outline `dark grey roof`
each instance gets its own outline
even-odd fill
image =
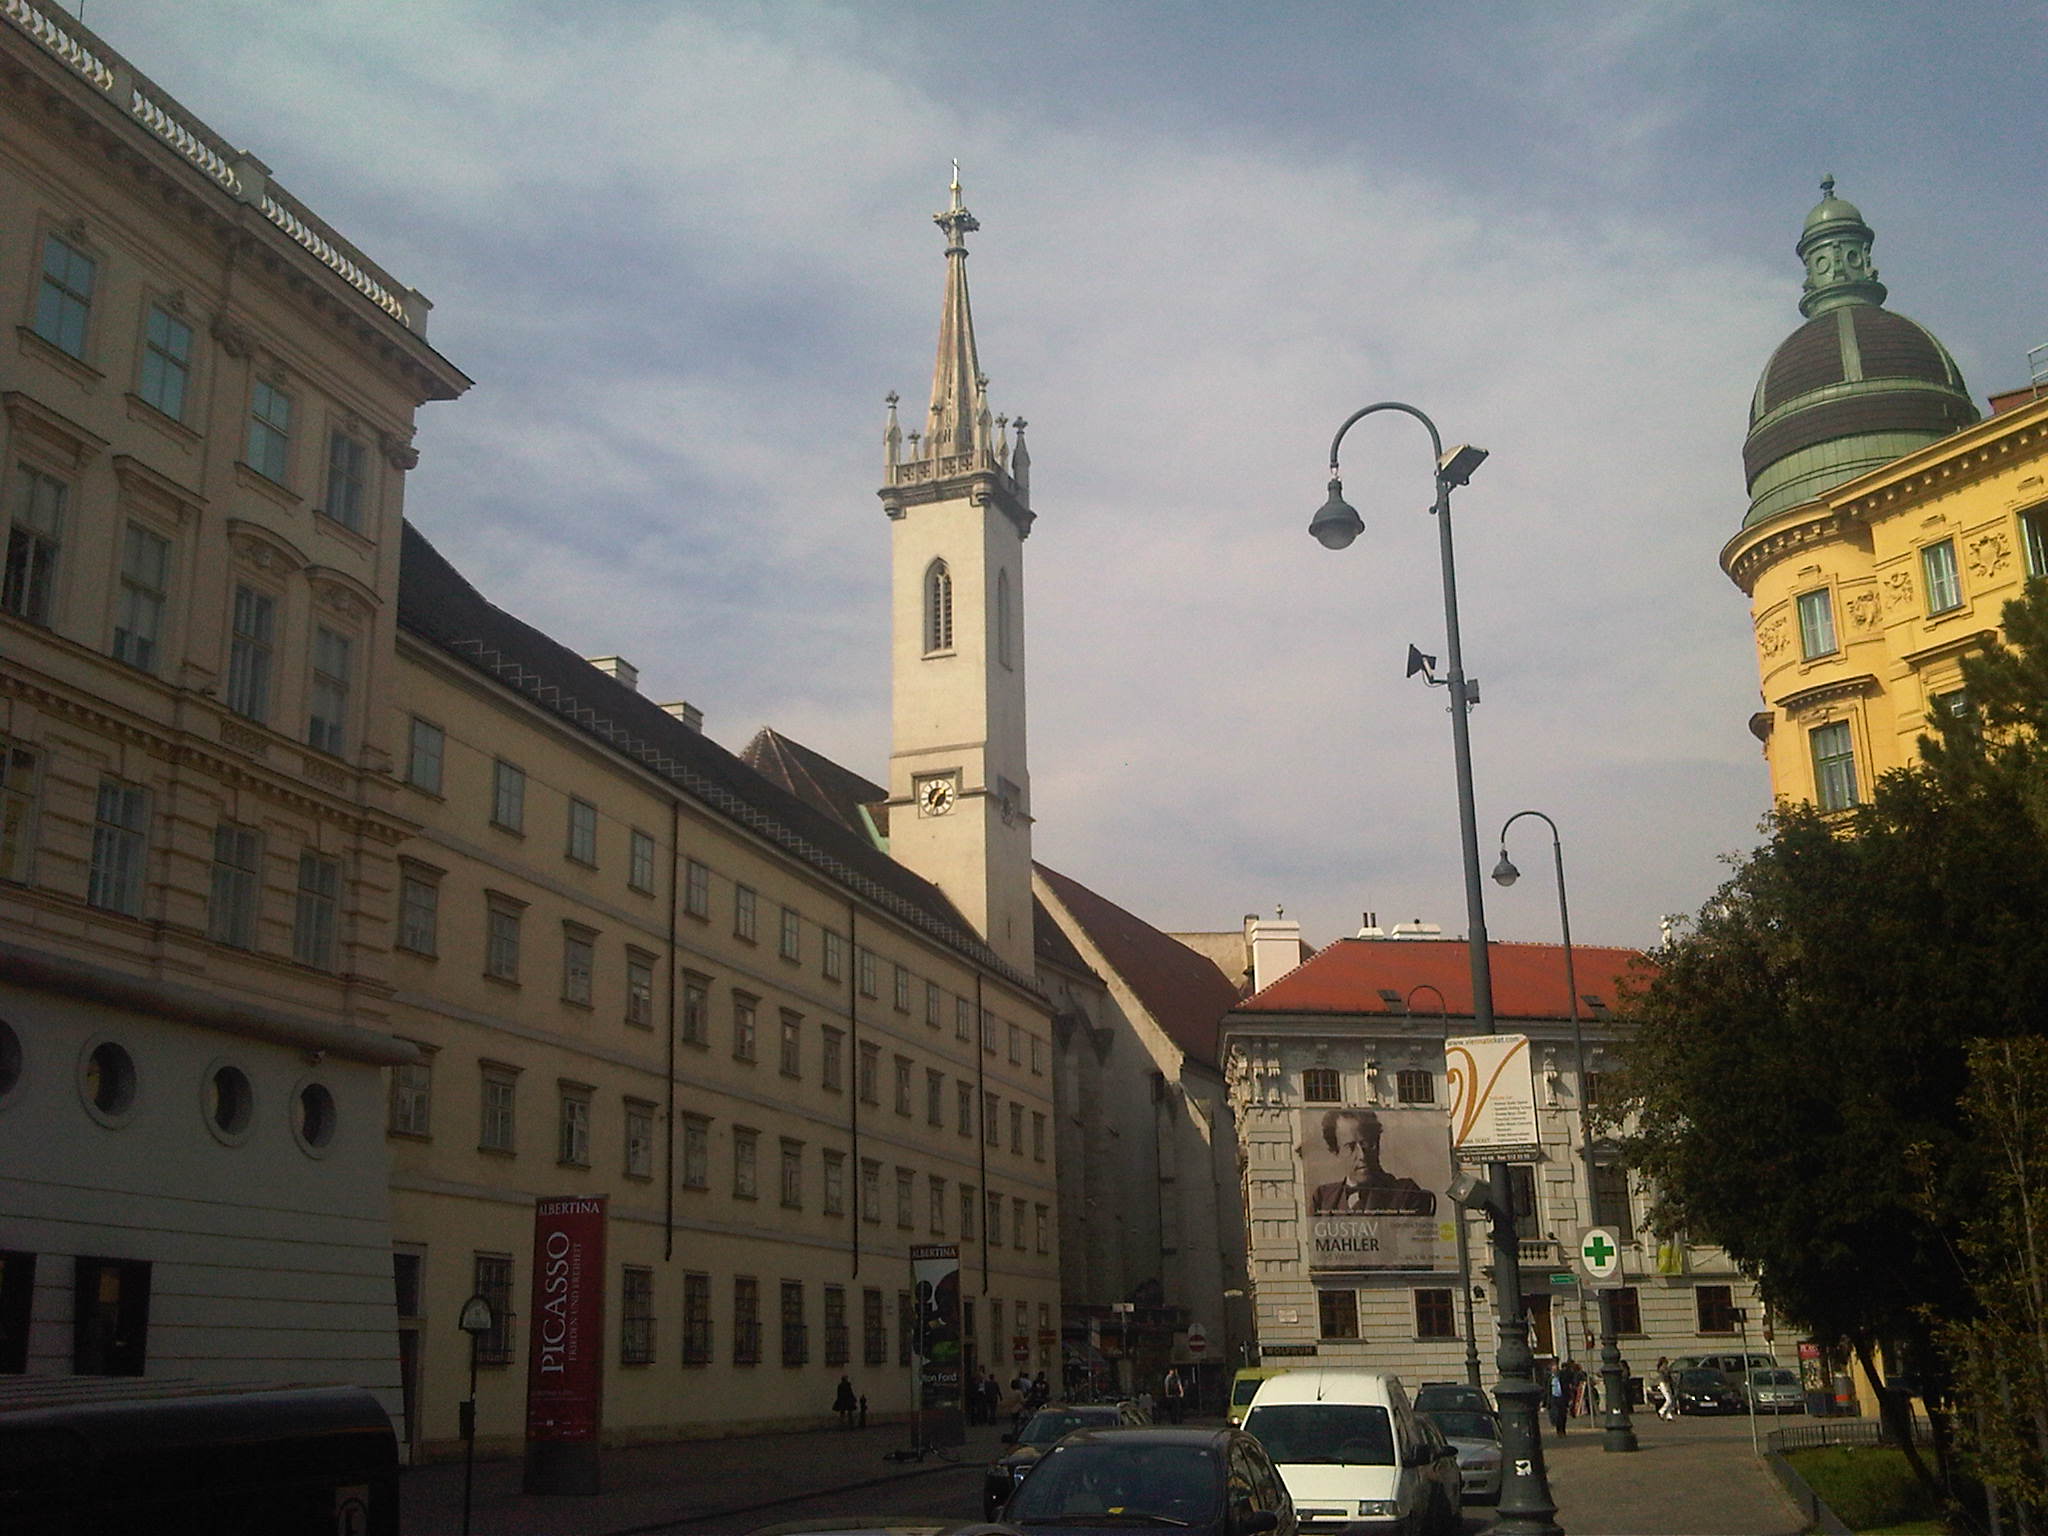
[[[831,880],[1013,984],[1036,993],[1035,981],[1012,968],[981,940],[937,887],[910,872],[860,836],[750,768],[733,754],[530,625],[488,602],[413,525],[405,523],[398,614],[400,627],[540,706],[675,785],[715,814],[776,845]]]

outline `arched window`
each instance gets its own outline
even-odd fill
[[[953,649],[953,615],[952,584],[948,568],[943,560],[934,560],[928,568],[925,579],[924,650],[929,654]]]
[[[1010,582],[1006,568],[999,571],[996,592],[995,617],[997,658],[1004,667],[1013,667],[1012,648],[1012,607]]]

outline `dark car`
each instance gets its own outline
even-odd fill
[[[1004,1521],[1028,1534],[1056,1528],[1065,1536],[1094,1531],[1109,1536],[1124,1536],[1136,1526],[1169,1528],[1196,1536],[1255,1536],[1264,1532],[1297,1536],[1296,1514],[1281,1477],[1259,1442],[1238,1429],[1183,1426],[1077,1430],[1043,1454],[1017,1488],[1004,1511]]]
[[[1444,1410],[1495,1414],[1495,1406],[1489,1394],[1482,1388],[1461,1383],[1443,1382],[1428,1382],[1420,1385],[1415,1392],[1412,1403],[1417,1412],[1432,1412]]]
[[[1714,1414],[1743,1412],[1745,1405],[1738,1389],[1720,1371],[1704,1368],[1688,1368],[1675,1372],[1674,1382],[1678,1411],[1682,1414]]]
[[[1420,1411],[1420,1415],[1434,1424],[1457,1451],[1464,1503],[1497,1503],[1501,1494],[1503,1458],[1498,1421],[1492,1412],[1443,1408]]]
[[[1034,1412],[1015,1434],[1003,1437],[1014,1448],[986,1470],[982,1505],[988,1518],[995,1519],[1017,1485],[1044,1452],[1069,1433],[1079,1429],[1108,1427],[1142,1422],[1134,1404],[1105,1403],[1097,1404],[1049,1405]]]

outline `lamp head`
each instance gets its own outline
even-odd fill
[[[1469,483],[1471,475],[1489,455],[1488,451],[1468,444],[1458,444],[1446,451],[1440,461],[1439,478],[1450,486],[1463,486]]]
[[[481,1294],[471,1296],[461,1309],[458,1325],[461,1330],[472,1335],[480,1335],[491,1332],[495,1325],[494,1311],[489,1300]]]
[[[1364,529],[1363,518],[1341,497],[1341,481],[1333,475],[1328,484],[1329,497],[1311,520],[1308,531],[1325,547],[1333,550],[1348,547]]]
[[[1492,1199],[1492,1188],[1486,1179],[1468,1170],[1461,1169],[1454,1177],[1449,1187],[1448,1193],[1452,1201],[1461,1208],[1471,1210],[1485,1210],[1490,1206]]]
[[[1511,861],[1503,846],[1499,860],[1491,873],[1494,881],[1504,887],[1511,886],[1519,877],[1519,870]]]

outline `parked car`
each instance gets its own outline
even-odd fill
[[[1805,1412],[1805,1391],[1796,1371],[1783,1367],[1753,1368],[1738,1386],[1746,1401],[1758,1413]]]
[[[1004,1522],[1026,1533],[1057,1527],[1062,1536],[1125,1536],[1137,1526],[1168,1528],[1194,1536],[1298,1536],[1296,1512],[1277,1468],[1256,1439],[1237,1429],[1192,1426],[1147,1426],[1083,1429],[1070,1433],[1042,1455],[1014,1491],[1004,1512]]]
[[[1290,1371],[1261,1385],[1246,1418],[1245,1429],[1260,1440],[1279,1468],[1306,1531],[1342,1528],[1350,1532],[1386,1532],[1409,1536],[1437,1527],[1445,1516],[1438,1490],[1447,1486],[1456,1464],[1456,1449],[1418,1421],[1399,1377],[1362,1369],[1318,1368]]]
[[[1691,1368],[1717,1369],[1732,1382],[1739,1382],[1748,1369],[1777,1367],[1779,1363],[1774,1356],[1766,1352],[1750,1351],[1678,1356],[1671,1360],[1673,1371]]]
[[[1674,1370],[1673,1376],[1678,1412],[1682,1414],[1710,1414],[1742,1412],[1745,1406],[1739,1391],[1720,1371],[1701,1367]]]
[[[1492,1412],[1447,1408],[1417,1409],[1421,1415],[1434,1423],[1457,1452],[1463,1500],[1469,1503],[1497,1503],[1501,1492],[1503,1459],[1497,1418]],[[1418,1404],[1429,1388],[1417,1389]]]
[[[1258,1366],[1237,1369],[1233,1378],[1227,1413],[1231,1425],[1241,1427],[1245,1415],[1258,1388],[1265,1380],[1283,1373],[1288,1367]]]
[[[904,1532],[913,1531],[919,1536],[1022,1536],[1013,1526],[982,1522],[947,1524],[926,1515],[877,1515],[785,1523],[755,1529],[747,1536],[903,1536]]]
[[[1135,1402],[1049,1405],[1034,1412],[1014,1435],[1005,1432],[1003,1440],[1014,1448],[988,1467],[984,1477],[983,1506],[987,1518],[995,1520],[1017,1485],[1043,1453],[1069,1433],[1082,1428],[1140,1424],[1147,1421]]]
[[[1463,1525],[1462,1496],[1462,1473],[1459,1453],[1432,1418],[1417,1413],[1415,1423],[1424,1445],[1427,1494],[1420,1528],[1428,1536],[1459,1536]]]
[[[1426,1382],[1416,1388],[1412,1404],[1417,1412],[1433,1412],[1441,1410],[1455,1410],[1494,1414],[1496,1407],[1490,1394],[1483,1388],[1462,1383],[1446,1382]]]

